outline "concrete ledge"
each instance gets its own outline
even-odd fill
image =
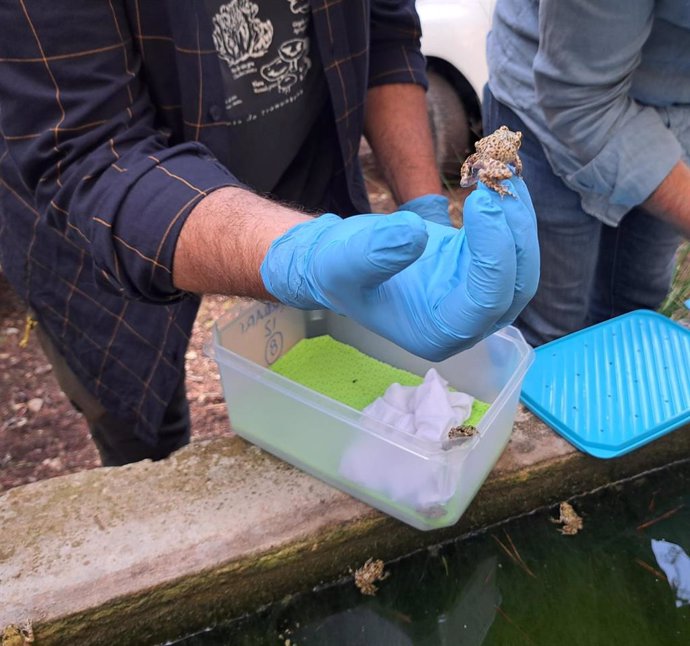
[[[511,443],[458,525],[434,532],[420,532],[386,516],[234,437],[193,444],[161,463],[144,462],[119,468],[102,468],[19,487],[0,497],[0,627],[32,618],[37,644],[157,644],[205,627],[218,618],[232,616],[347,573],[348,567],[359,567],[370,555],[388,560],[424,546],[441,542],[505,519],[690,456],[690,425],[620,459],[603,461],[578,452],[520,406]]]

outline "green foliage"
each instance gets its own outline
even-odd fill
[[[682,318],[688,317],[688,311],[684,304],[685,301],[690,298],[690,241],[686,241],[680,245],[677,254],[677,262],[671,289],[667,297],[660,307],[658,312],[675,320]]]

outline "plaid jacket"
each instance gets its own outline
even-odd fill
[[[34,311],[73,371],[110,412],[135,425],[141,437],[152,437],[179,379],[199,297],[177,291],[172,284],[172,259],[177,237],[191,209],[215,188],[240,184],[223,162],[223,151],[232,145],[230,128],[224,127],[219,61],[211,36],[210,18],[201,0],[90,0],[83,2],[24,0],[0,0],[0,263],[9,281]],[[362,127],[364,98],[368,86],[397,82],[425,83],[424,61],[419,49],[420,30],[413,0],[311,0],[312,17],[335,116],[341,158],[332,187],[334,204],[343,216],[369,208],[357,156]]]

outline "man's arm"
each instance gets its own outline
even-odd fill
[[[259,269],[271,243],[294,225],[313,219],[307,215],[272,202],[241,188],[225,187],[215,191],[198,203],[188,217],[178,237],[173,266],[173,283],[178,289],[198,293],[220,293],[264,299],[274,298],[266,291],[260,275]]]
[[[178,234],[191,210],[220,187],[241,183],[201,145],[195,142],[170,143],[169,135],[157,127],[156,113],[142,74],[137,73],[142,64],[123,3],[70,3],[64,0],[47,4],[34,0],[0,4],[0,128],[6,147],[39,218],[71,244],[85,251],[93,260],[94,278],[103,288],[131,298],[154,302],[169,302],[182,296],[172,282],[172,261]]]
[[[690,240],[690,167],[682,162],[678,162],[658,187],[642,205],[653,214],[676,227],[681,234]]]
[[[368,91],[365,115],[365,134],[398,204],[426,194],[441,192],[440,174],[436,164],[428,115],[425,90],[422,86],[414,84],[391,84],[373,87]]]
[[[427,109],[425,90],[427,85],[426,62],[421,52],[421,27],[414,0],[400,0],[394,3],[384,0],[371,0],[371,36],[369,82],[365,108],[365,134],[399,205],[421,196],[441,193],[440,173],[436,165]]]

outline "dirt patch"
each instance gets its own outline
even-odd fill
[[[0,491],[22,484],[66,473],[92,468],[99,464],[98,455],[90,439],[86,425],[59,388],[52,374],[51,366],[46,359],[34,334],[30,335],[28,345],[23,349],[18,346],[24,332],[26,317],[26,308],[11,289],[4,276],[0,273],[0,411]]]

